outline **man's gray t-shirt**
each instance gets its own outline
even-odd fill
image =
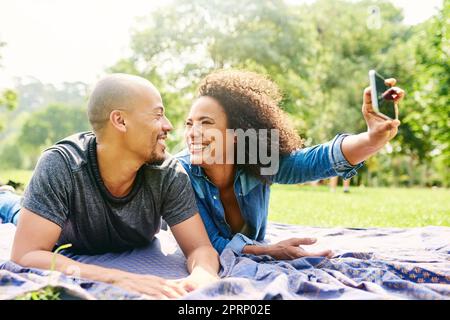
[[[22,205],[29,210],[53,222],[63,229],[57,245],[71,243],[75,252],[92,254],[96,253],[115,252],[146,245],[151,241],[159,230],[162,217],[171,227],[193,216],[198,210],[189,178],[183,167],[173,158],[166,159],[162,164],[144,165],[139,169],[132,189],[127,196],[119,198],[113,196],[107,189],[102,181],[98,167],[96,149],[96,139],[94,133],[86,132],[71,136],[59,142],[44,152],[38,162],[31,180],[24,194]]]

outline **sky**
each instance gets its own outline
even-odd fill
[[[15,77],[33,77],[43,82],[56,84],[64,82],[81,81],[91,84],[101,77],[107,67],[112,65],[120,59],[129,55],[130,30],[135,24],[135,19],[171,2],[171,0],[44,0],[0,0],[0,41],[6,42],[6,46],[0,49],[1,60],[0,77],[0,88],[13,87]],[[404,10],[405,23],[410,24],[420,23],[436,13],[437,8],[442,8],[442,0],[392,0],[392,2]],[[310,3],[314,0],[285,0],[290,3]]]

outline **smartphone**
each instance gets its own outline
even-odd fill
[[[397,106],[392,95],[395,93],[389,86],[385,84],[385,79],[379,74],[374,70],[369,70],[369,79],[371,91],[372,108],[379,116],[385,119],[398,119],[398,112]]]

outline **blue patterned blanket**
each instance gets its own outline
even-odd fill
[[[221,280],[188,294],[184,299],[450,299],[450,227],[396,228],[371,228],[367,229],[345,228],[319,228],[270,223],[267,230],[267,241],[272,243],[292,237],[317,237],[318,243],[307,248],[313,250],[329,248],[335,252],[333,259],[317,258],[303,258],[290,261],[277,261],[267,256],[236,256],[231,250],[225,250],[221,256]],[[50,283],[62,289],[62,298],[103,299],[143,299],[144,297],[107,284],[64,276],[59,273],[23,268],[7,261],[14,231],[12,225],[0,225],[0,299],[11,299],[30,290],[35,290]],[[87,256],[79,256],[66,251],[66,255],[79,261],[134,272],[162,276],[168,278],[179,278],[187,275],[184,258],[170,232],[162,231],[149,246],[121,253]]]

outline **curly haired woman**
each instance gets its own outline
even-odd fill
[[[176,155],[190,176],[199,210],[212,244],[220,254],[226,247],[239,254],[269,255],[276,259],[293,259],[306,256],[320,256],[331,258],[333,254],[330,250],[309,253],[299,245],[312,245],[317,239],[305,238],[293,238],[270,245],[263,243],[267,222],[270,187],[273,183],[294,184],[337,176],[348,179],[354,175],[368,157],[374,154],[396,135],[400,121],[382,119],[373,112],[369,87],[364,91],[362,111],[368,127],[368,131],[357,135],[338,134],[330,142],[302,149],[301,140],[279,106],[282,97],[277,86],[263,75],[245,71],[230,70],[214,72],[203,79],[199,88],[198,97],[192,106],[186,122],[186,141],[189,148]],[[404,97],[404,91],[393,86],[393,98],[398,102]],[[260,154],[271,155],[271,167],[277,169],[267,173],[267,159]],[[387,85],[395,86],[395,79],[387,79]],[[252,133],[257,139],[251,139]],[[242,135],[243,131],[251,134]]]

